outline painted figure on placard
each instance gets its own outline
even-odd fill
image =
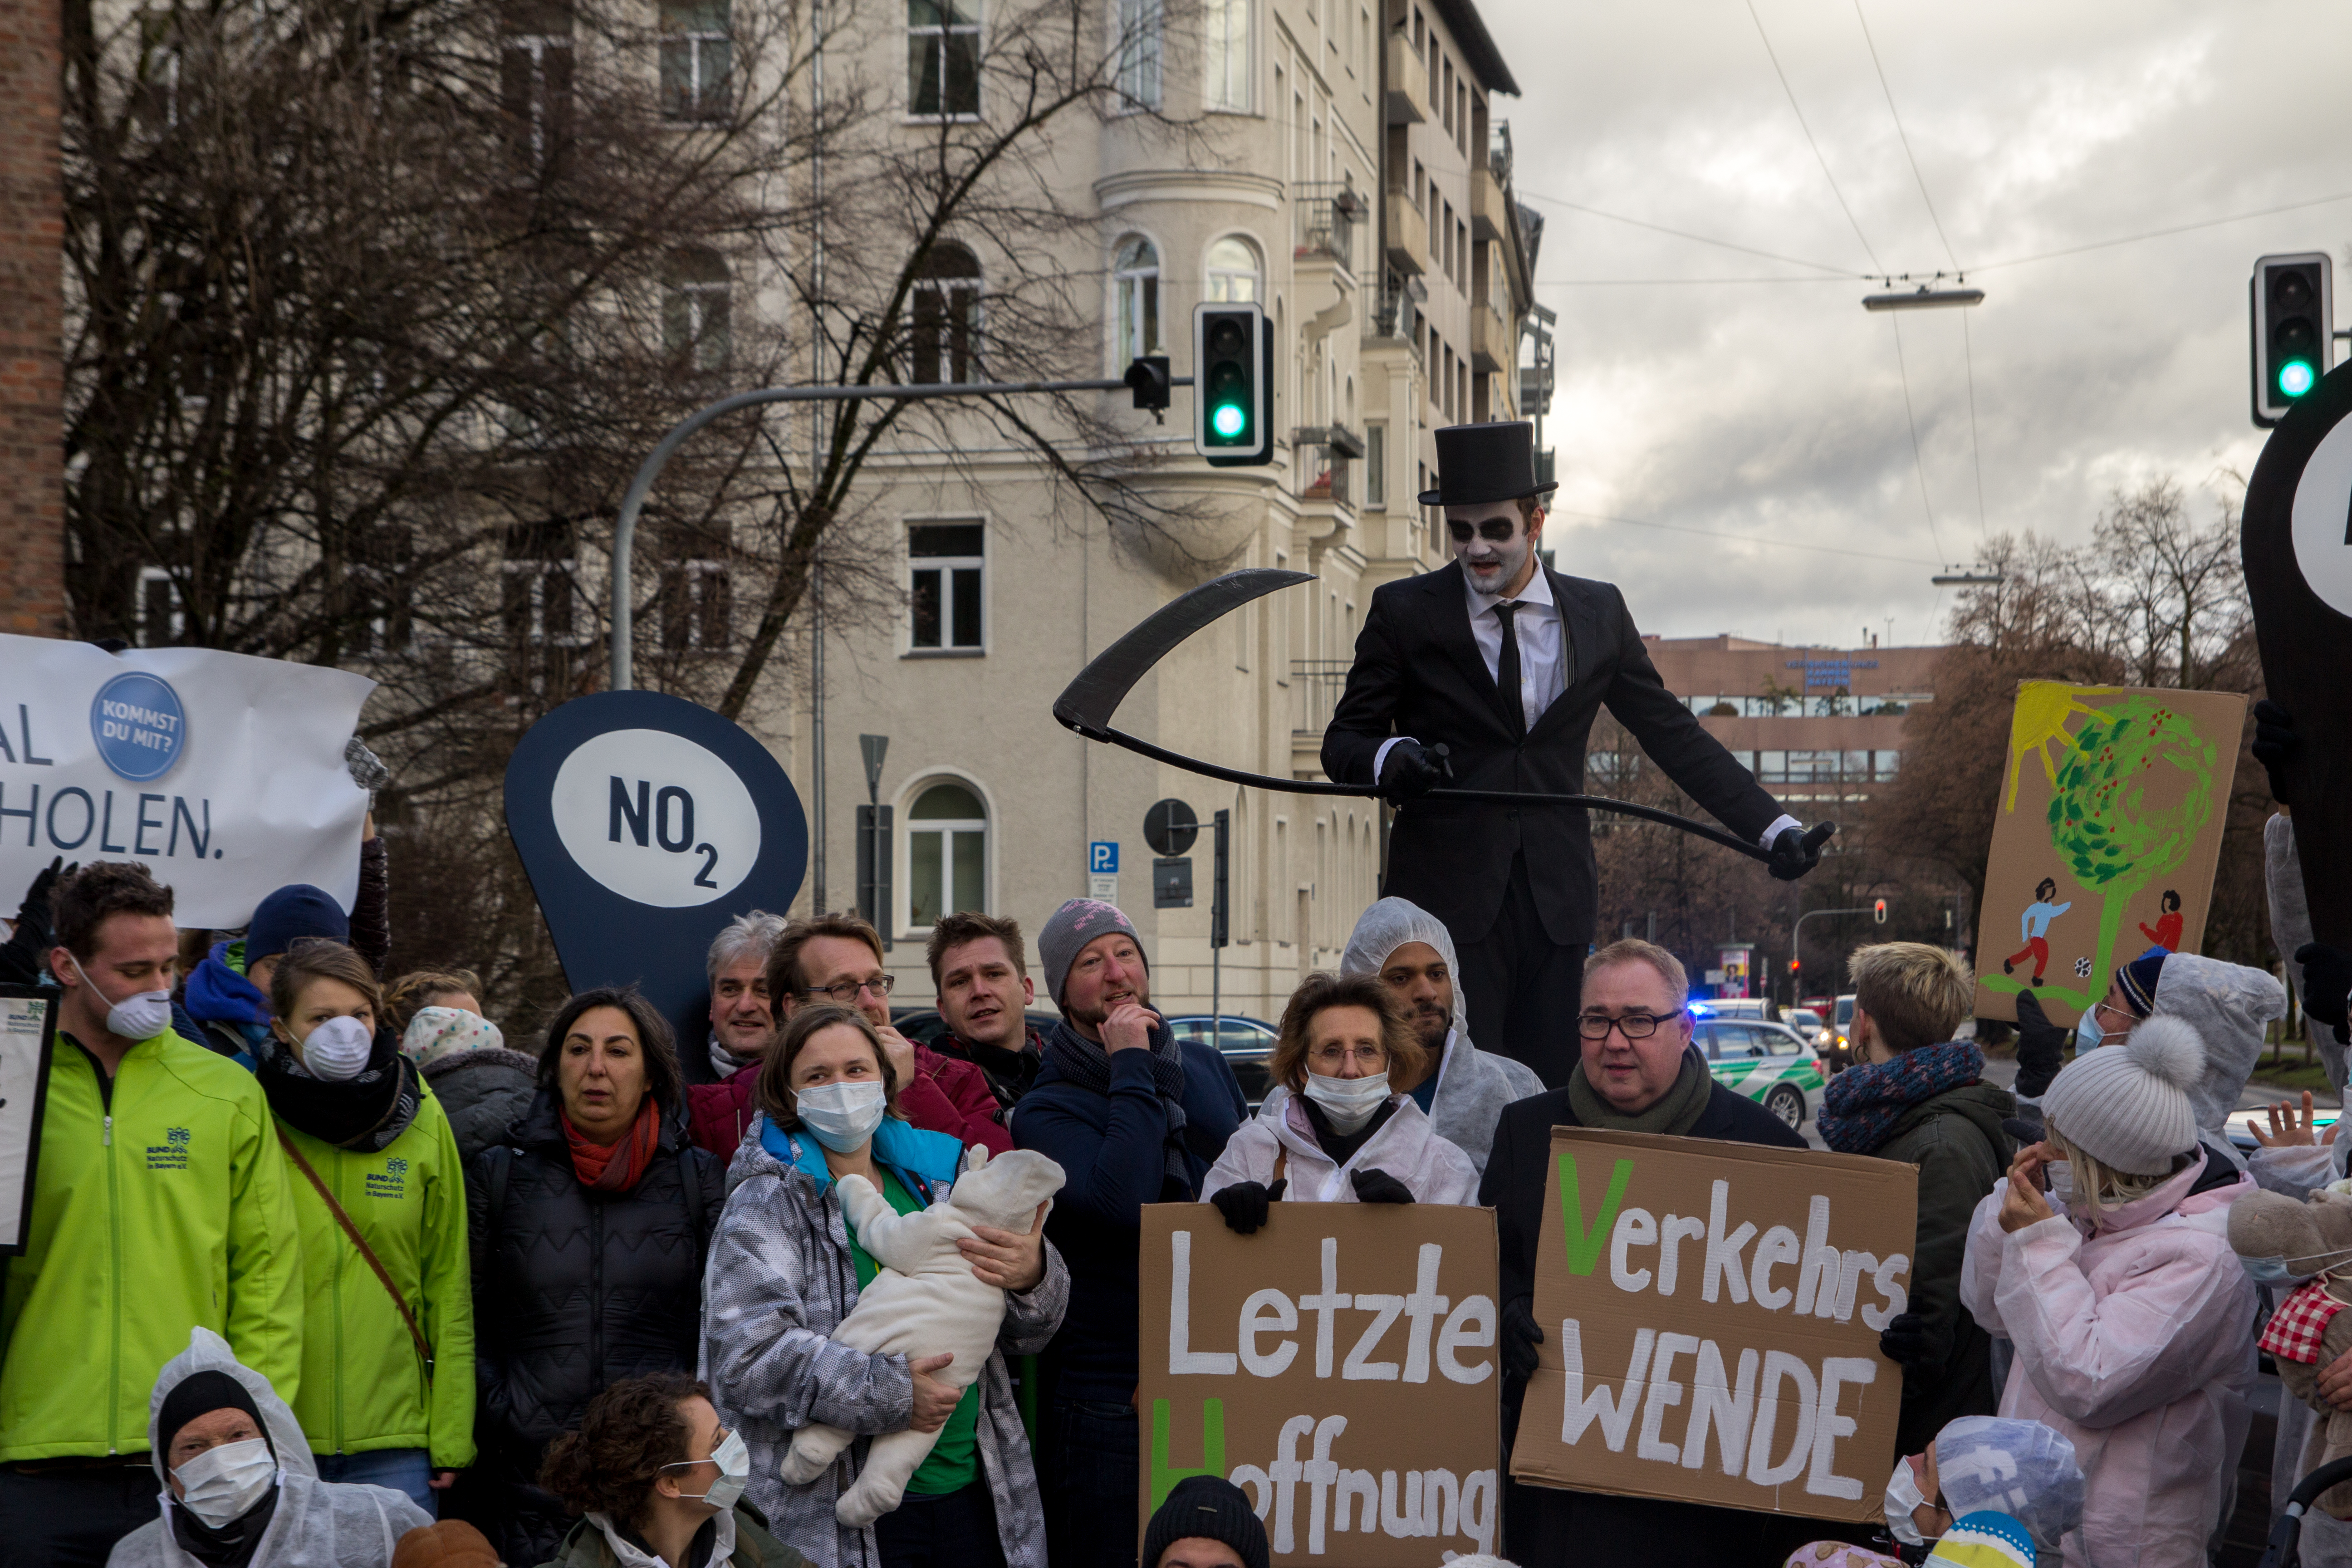
[[[2033,963],[2032,984],[2042,985],[2050,953],[2046,932],[2051,923],[2072,908],[2072,902],[2052,903],[2058,889],[2053,879],[2045,878],[2037,885],[2034,901],[2026,908],[2021,918],[2021,935],[2025,946],[2003,961],[2003,973],[2013,973],[2014,965],[2030,958]]]
[[[2159,919],[2153,928],[2143,922],[2139,922],[2139,930],[2153,943],[2169,952],[2178,952],[2184,926],[2180,895],[2178,890],[2167,889],[2161,896]]]

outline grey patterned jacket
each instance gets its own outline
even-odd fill
[[[824,1476],[803,1487],[786,1488],[779,1475],[793,1431],[819,1421],[866,1436],[902,1429],[911,1410],[911,1377],[905,1356],[871,1356],[826,1338],[854,1307],[859,1290],[843,1212],[832,1187],[782,1162],[761,1146],[765,1118],[754,1119],[726,1175],[729,1195],[711,1242],[705,1284],[699,1373],[710,1385],[722,1419],[742,1435],[751,1456],[746,1499],[770,1520],[772,1532],[818,1568],[880,1568],[875,1533],[845,1528],[834,1518],[835,1502],[863,1468],[867,1444],[854,1443]],[[1070,1290],[1066,1265],[1050,1241],[1045,1247],[1045,1278],[1033,1291],[1009,1295],[999,1342],[982,1375],[978,1444],[1008,1568],[1047,1568],[1044,1519],[1028,1442],[1016,1408],[1005,1357],[1041,1352],[1060,1325]]]

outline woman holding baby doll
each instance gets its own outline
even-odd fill
[[[1388,987],[1376,977],[1316,974],[1302,983],[1286,1007],[1268,1069],[1286,1091],[1233,1135],[1203,1184],[1203,1199],[1217,1205],[1229,1229],[1252,1235],[1265,1222],[1273,1201],[1475,1204],[1480,1177],[1465,1152],[1436,1133],[1412,1095],[1390,1090],[1392,1077],[1411,1081],[1419,1074],[1423,1047]]]
[[[2185,1568],[2204,1564],[2246,1429],[2255,1373],[2253,1289],[2216,1221],[2248,1184],[2195,1194],[2204,1170],[2191,1092],[2207,1068],[2200,1035],[2181,1019],[2156,1016],[2118,1045],[2080,1056],[2059,1073],[2042,1099],[2047,1138],[2021,1151],[1972,1218],[1962,1277],[1962,1300],[1980,1325],[2014,1342],[2014,1358],[1999,1414],[2043,1422],[2072,1442],[2086,1480],[2083,1524],[2065,1542],[2067,1560]]]
[[[975,1278],[1003,1291],[1003,1321],[984,1366],[950,1371],[951,1355],[870,1354],[832,1338],[880,1269],[850,1225],[838,1184],[858,1175],[901,1215],[930,1205],[955,1182],[964,1152],[952,1136],[916,1129],[896,1115],[897,1075],[874,1027],[848,1007],[796,1007],[757,1078],[757,1116],[736,1156],[707,1281],[702,1364],[719,1410],[751,1449],[749,1500],[817,1568],[1045,1568],[1045,1531],[1036,1483],[1004,1358],[1040,1352],[1059,1327],[1068,1295],[1067,1268],[1043,1235],[1044,1205],[1023,1230],[978,1226],[959,1246]],[[794,1432],[822,1425],[864,1437],[908,1430],[940,1433],[897,1507],[863,1529],[842,1521],[835,1510],[865,1469],[869,1444],[857,1440],[806,1485],[788,1486],[781,1475]]]

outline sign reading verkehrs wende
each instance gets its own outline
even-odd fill
[[[1149,1205],[1142,1211],[1139,1409],[1145,1436],[1139,1482],[1139,1533],[1177,1481],[1194,1474],[1224,1475],[1247,1491],[1270,1536],[1274,1563],[1369,1568],[1434,1568],[1449,1555],[1492,1551],[1499,1534],[1496,1235],[1492,1210],[1442,1205],[1276,1203],[1267,1225],[1252,1237],[1234,1235],[1209,1204]]]
[[[1894,1454],[1901,1370],[1878,1353],[1879,1331],[1906,1306],[1916,1213],[1916,1167],[1862,1157],[1704,1141],[1554,1127],[1536,1271],[1534,1313],[1546,1334],[1517,1430],[1512,1475],[1533,1483],[1853,1521],[1876,1521]]]
[[[320,886],[348,909],[356,893],[360,839],[368,797],[351,779],[342,753],[374,682],[348,671],[202,648],[132,649],[112,655],[88,642],[0,635],[0,901],[9,908],[51,858],[140,860],[175,892],[175,919],[184,928],[242,928],[263,896],[290,882]]]

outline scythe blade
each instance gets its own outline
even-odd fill
[[[1141,621],[1087,664],[1057,698],[1051,710],[1055,720],[1087,739],[1116,745],[1168,764],[1208,777],[1279,793],[1378,798],[1377,789],[1335,782],[1287,779],[1227,767],[1182,755],[1115,729],[1110,719],[1135,684],[1181,643],[1237,607],[1282,588],[1316,580],[1310,573],[1252,567],[1228,574],[1188,590]],[[1580,807],[1643,818],[1704,837],[1757,860],[1769,861],[1767,850],[1704,823],[1652,807],[1600,796],[1488,790],[1436,789],[1427,798]]]

